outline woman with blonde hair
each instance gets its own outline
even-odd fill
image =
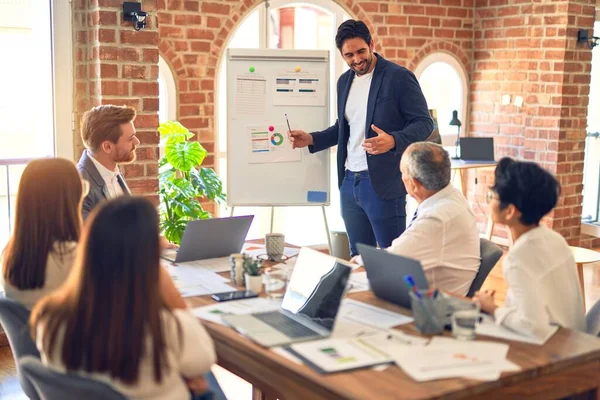
[[[109,384],[130,399],[190,399],[192,395],[187,387],[198,388],[198,381],[203,382],[202,375],[209,371],[216,358],[213,342],[201,324],[185,307],[169,276],[160,265],[159,227],[156,209],[149,201],[138,197],[124,196],[108,201],[90,213],[82,238],[78,256],[68,280],[59,290],[39,302],[32,311],[31,328],[44,363],[55,368],[102,381]]]
[[[2,282],[7,296],[30,309],[41,298],[59,287],[66,279],[74,260],[81,227],[81,202],[86,193],[82,187],[82,180],[73,162],[59,158],[32,160],[24,169],[18,189],[16,203],[15,222],[12,234],[2,255]]]

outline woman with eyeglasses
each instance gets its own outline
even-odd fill
[[[510,229],[514,243],[503,260],[503,272],[508,288],[505,305],[501,307],[496,305],[492,293],[477,291],[473,300],[479,302],[482,310],[493,315],[497,323],[525,335],[541,339],[549,336],[556,325],[579,331],[585,331],[585,313],[573,255],[566,241],[560,234],[540,224],[540,220],[555,207],[560,193],[560,186],[556,179],[548,172],[535,163],[515,161],[509,158],[502,158],[495,171],[495,184],[487,195],[492,219],[495,223],[504,224]]]
[[[24,169],[17,192],[15,218],[12,233],[2,255],[2,284],[8,297],[20,303],[29,309],[42,297],[58,288],[66,280],[74,260],[81,227],[81,201],[86,194],[79,174],[73,162],[59,158],[32,160]]]
[[[159,399],[188,400],[194,397],[189,388],[202,392],[208,388],[202,377],[216,361],[213,342],[203,326],[188,310],[179,308],[168,293],[176,290],[168,275],[160,265],[159,226],[157,211],[149,201],[139,197],[123,196],[106,202],[91,213],[83,233],[78,257],[68,280],[59,290],[40,301],[32,311],[30,323],[43,363],[61,370],[106,382],[130,399]]]

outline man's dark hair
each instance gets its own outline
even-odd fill
[[[500,160],[495,171],[495,183],[492,189],[499,197],[500,209],[506,208],[509,204],[513,204],[522,214],[520,220],[525,225],[537,225],[543,216],[549,213],[556,205],[560,192],[560,183],[548,172],[535,163],[515,161],[507,157]]]
[[[370,32],[368,28],[364,22],[358,20],[354,20],[350,19],[343,22],[338,28],[335,40],[337,48],[341,51],[342,46],[346,40],[354,38],[360,38],[364,40],[368,46],[371,44],[372,38]]]

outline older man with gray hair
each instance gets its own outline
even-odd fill
[[[419,142],[410,145],[405,151],[400,164],[402,179],[408,192],[419,204],[410,224],[403,234],[393,241],[387,251],[416,259],[420,261],[431,286],[465,296],[480,266],[480,240],[475,215],[461,192],[450,184],[451,164],[448,153],[440,145],[429,142]]]
[[[419,204],[411,222],[401,236],[395,239],[387,250],[393,253],[419,260],[422,265],[430,286],[462,295],[466,295],[480,265],[480,252],[479,235],[475,216],[461,192],[450,184],[451,164],[448,153],[440,145],[430,142],[418,142],[410,145],[405,151],[400,163],[402,178],[407,191]],[[359,257],[356,261],[363,264]]]

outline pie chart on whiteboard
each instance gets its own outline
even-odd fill
[[[271,142],[274,146],[279,146],[283,144],[283,139],[284,141],[282,134],[278,133],[273,133],[270,138]]]

